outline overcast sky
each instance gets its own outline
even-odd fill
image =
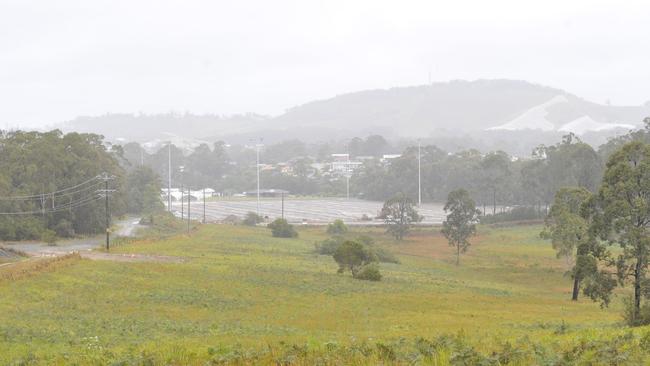
[[[84,115],[97,115],[109,112],[152,113],[171,111],[227,114],[249,112],[275,115],[292,106],[357,90],[415,85],[455,79],[502,78],[521,79],[560,88],[595,102],[637,106],[650,99],[650,4],[642,1],[418,1],[412,0],[238,1],[36,0],[0,0],[0,128],[42,126]]]

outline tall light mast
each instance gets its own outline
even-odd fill
[[[168,211],[171,212],[172,208],[171,187],[171,141],[169,141],[168,144],[168,192],[167,190],[168,196]]]

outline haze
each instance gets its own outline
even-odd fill
[[[157,113],[171,111],[226,114],[249,112],[275,115],[302,103],[359,90],[424,84],[455,79],[502,78],[525,80],[561,88],[594,102],[636,106],[650,99],[647,94],[650,24],[646,21],[650,5],[640,2],[548,1],[544,2],[496,1],[431,2],[427,1],[271,1],[137,1],[2,1],[0,9],[0,127],[42,127],[83,115],[100,115],[108,112]]]

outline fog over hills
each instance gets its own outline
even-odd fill
[[[426,138],[450,150],[474,147],[486,150],[500,148],[510,152],[524,154],[530,151],[531,146],[556,141],[563,134],[574,132],[593,144],[603,143],[607,137],[640,126],[643,118],[650,115],[650,103],[640,106],[612,106],[587,101],[562,90],[523,81],[503,80],[478,80],[442,82],[429,85],[354,92],[308,103],[288,109],[284,114],[274,117],[251,114],[231,116],[181,114],[175,113],[152,115],[109,114],[93,117],[81,117],[59,125],[64,130],[101,133],[110,140],[146,142],[153,148],[158,142],[172,140],[179,144],[191,145],[195,142],[223,139],[229,141],[243,141],[261,137],[270,142],[291,138],[313,141],[360,136],[376,133],[392,138]]]

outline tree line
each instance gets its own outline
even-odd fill
[[[52,233],[64,237],[103,232],[105,228],[105,203],[99,195],[106,186],[105,180],[97,178],[104,175],[109,178],[110,200],[110,211],[115,217],[128,212],[138,213],[161,208],[158,178],[149,168],[132,168],[124,157],[120,146],[108,144],[100,135],[72,133],[64,134],[59,130],[47,132],[4,131],[0,133],[0,240],[40,239],[42,235]]]

